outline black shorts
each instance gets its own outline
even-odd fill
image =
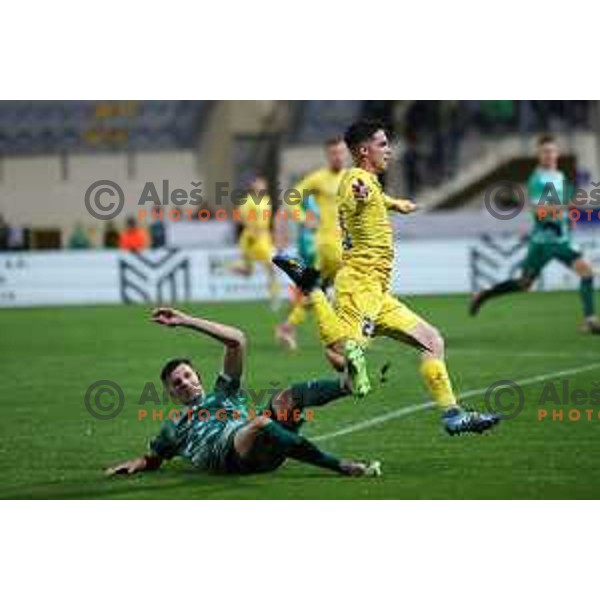
[[[285,460],[285,456],[276,450],[266,447],[261,449],[263,452],[257,452],[256,456],[247,458],[242,458],[235,449],[232,436],[225,458],[224,465],[224,474],[235,474],[239,475],[264,473],[274,471],[280,467]],[[261,443],[260,437],[256,444]]]

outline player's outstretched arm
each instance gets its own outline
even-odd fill
[[[407,199],[398,199],[385,195],[384,199],[387,209],[404,214],[409,214],[415,212],[418,208],[416,204],[412,201]]]
[[[172,308],[158,308],[153,311],[151,320],[156,323],[171,327],[184,327],[206,335],[223,343],[225,347],[225,352],[223,362],[223,373],[233,378],[240,378],[243,370],[243,361],[246,344],[246,337],[240,329],[216,322],[192,316]]]
[[[151,454],[129,460],[107,469],[104,473],[108,476],[121,475],[130,475],[138,472],[156,470],[159,468],[162,463],[162,459],[158,456]]]

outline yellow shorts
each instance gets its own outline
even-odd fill
[[[249,263],[257,261],[264,262],[270,261],[274,253],[274,249],[271,236],[269,232],[265,232],[264,234],[257,236],[251,234],[245,230],[241,234],[239,241],[239,245],[244,261]]]
[[[387,291],[385,283],[373,274],[346,265],[338,272],[335,282],[335,311],[346,336],[363,344],[367,343],[368,339],[377,336],[384,336],[404,340],[409,332],[418,324],[425,321]],[[324,340],[325,344],[338,340]]]
[[[342,263],[342,254],[341,241],[336,238],[318,240],[317,249],[317,267],[324,279],[333,281]]]

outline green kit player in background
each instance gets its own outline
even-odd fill
[[[484,303],[491,299],[508,293],[529,290],[543,269],[551,260],[556,259],[575,271],[580,278],[580,292],[584,318],[581,328],[582,332],[600,334],[600,322],[595,314],[593,272],[592,266],[572,243],[571,234],[571,224],[568,213],[570,198],[567,181],[564,175],[558,168],[558,146],[553,136],[545,135],[538,140],[538,165],[528,181],[528,198],[533,219],[533,227],[531,231],[527,255],[522,264],[522,273],[519,278],[503,281],[488,289],[477,292],[473,297],[470,306],[470,314],[476,316]],[[540,207],[547,207],[547,210],[540,211]]]
[[[178,456],[188,460],[197,470],[223,474],[244,474],[274,471],[290,458],[348,476],[368,476],[381,475],[379,462],[369,463],[351,460],[342,460],[323,452],[297,432],[303,422],[299,416],[305,408],[325,405],[350,393],[346,380],[318,380],[293,385],[279,393],[270,400],[265,410],[253,417],[240,388],[246,344],[245,336],[239,329],[207,320],[193,317],[171,308],[159,308],[152,313],[152,322],[169,327],[183,327],[206,335],[221,342],[225,347],[222,369],[211,392],[206,393],[199,373],[186,358],[174,358],[162,368],[161,378],[170,393],[182,403],[180,414],[164,422],[158,436],[151,440],[147,454],[108,469],[107,475],[126,474],[158,469],[164,461]]]

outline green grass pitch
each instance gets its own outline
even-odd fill
[[[0,315],[1,396],[0,491],[1,498],[260,498],[374,499],[379,498],[600,498],[600,440],[599,407],[583,406],[579,409],[594,408],[594,420],[567,421],[557,422],[538,420],[538,400],[546,382],[558,372],[590,367],[567,377],[570,386],[591,390],[600,377],[600,338],[578,334],[579,300],[575,293],[514,295],[487,306],[476,320],[466,316],[466,296],[413,297],[406,301],[445,333],[450,371],[458,394],[486,387],[499,379],[526,380],[542,375],[542,380],[525,386],[525,408],[517,418],[502,422],[494,432],[480,436],[447,437],[434,410],[419,411],[318,443],[325,449],[345,457],[381,459],[385,475],[377,480],[347,479],[290,461],[273,475],[230,477],[202,475],[175,459],[158,472],[117,479],[104,478],[103,467],[141,453],[160,423],[137,419],[138,401],[146,380],[159,385],[158,372],[164,360],[177,355],[192,356],[207,380],[218,370],[221,352],[220,344],[182,330],[170,330],[148,323],[148,306],[1,310]],[[257,388],[331,375],[321,351],[312,318],[300,329],[301,350],[289,356],[274,344],[273,328],[278,318],[262,303],[225,303],[181,306],[196,314],[241,326],[250,338],[245,384]],[[389,359],[392,365],[387,383],[361,402],[348,397],[317,411],[315,420],[303,429],[308,438],[327,435],[341,429],[426,400],[418,374],[416,352],[391,340],[377,340],[368,353],[374,371]],[[88,385],[103,378],[119,382],[127,397],[123,412],[112,421],[94,420],[85,409],[83,398]],[[467,404],[483,409],[483,394],[468,394]]]

